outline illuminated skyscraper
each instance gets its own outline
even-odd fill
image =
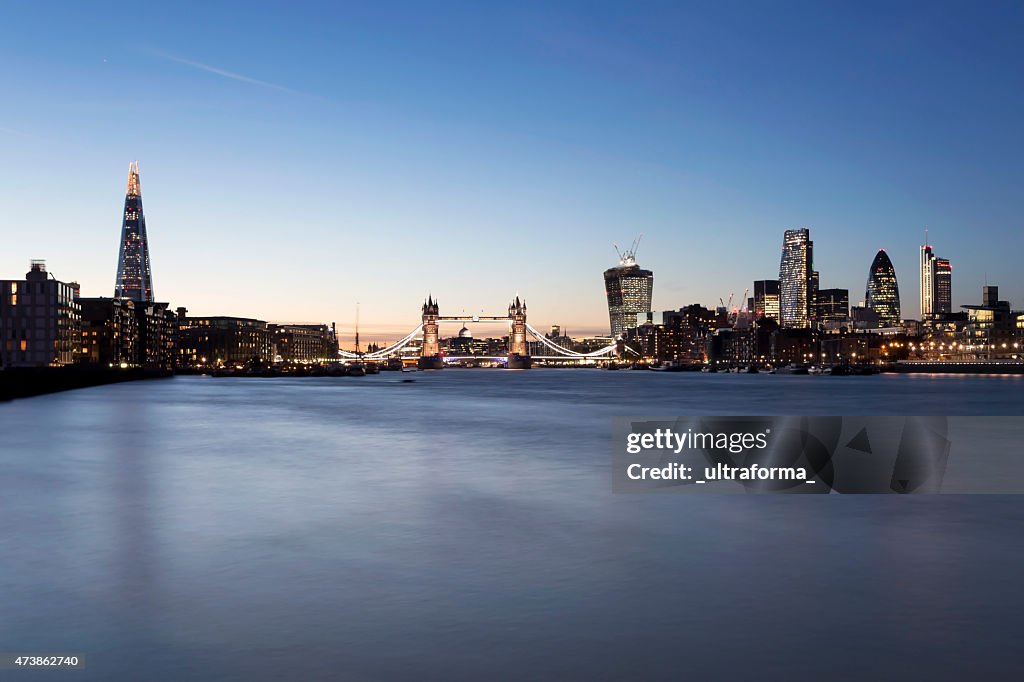
[[[820,285],[820,273],[814,269],[811,274],[811,280],[808,306],[809,310],[809,317],[812,322],[816,322],[818,318],[818,301]]]
[[[136,161],[130,163],[122,226],[117,274],[114,297],[152,303],[154,297],[147,235],[143,210],[138,165]]]
[[[952,312],[952,284],[951,280],[952,276],[952,268],[950,260],[936,257],[934,263],[934,313],[939,314],[947,314]]]
[[[653,274],[650,270],[641,269],[635,262],[636,249],[639,242],[639,237],[629,250],[620,254],[620,265],[604,271],[605,286],[609,312],[611,336],[616,337],[621,336],[626,329],[637,326],[637,314],[652,313]]]
[[[934,312],[934,287],[933,262],[935,258],[931,246],[924,243],[920,248],[919,282],[920,292],[919,299],[921,320],[930,319]]]
[[[891,327],[899,324],[901,317],[900,302],[898,284],[894,266],[884,250],[879,250],[871,265],[867,282],[865,298],[866,306],[876,312],[879,318],[879,327]]]
[[[779,299],[781,327],[808,327],[812,318],[813,256],[813,243],[809,238],[809,229],[785,230],[780,264],[779,283]]]
[[[754,300],[753,308],[756,318],[760,319],[763,318],[770,319],[777,323],[780,323],[779,292],[779,280],[759,280],[753,282]]]
[[[935,255],[930,245],[926,243],[920,247],[920,309],[922,320],[926,320],[938,315],[952,312],[951,280],[952,270],[950,260],[939,258]]]

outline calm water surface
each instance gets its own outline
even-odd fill
[[[665,374],[579,370],[450,370],[409,376],[391,373],[361,378],[240,379],[189,377],[102,387],[0,404],[0,652],[80,652],[89,660],[84,672],[0,673],[13,679],[462,680],[515,679],[1004,679],[1019,675],[1020,610],[1024,607],[1024,496],[613,496],[610,491],[611,417],[626,415],[739,414],[1024,414],[1024,377],[909,376],[821,377]]]

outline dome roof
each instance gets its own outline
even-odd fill
[[[465,325],[458,331],[458,338],[472,338],[472,334],[470,330]]]

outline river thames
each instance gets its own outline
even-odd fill
[[[527,372],[449,369],[442,372],[387,373],[359,378],[227,378],[187,377],[104,386],[0,404],[3,474],[0,484],[0,652],[82,654],[85,670],[26,674],[34,679],[596,680],[601,679],[997,679],[1019,673],[1019,620],[1024,601],[1024,496],[744,496],[614,495],[611,491],[611,419],[631,415],[1024,415],[1024,377],[934,376],[815,377],[538,369]]]

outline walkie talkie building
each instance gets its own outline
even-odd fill
[[[636,263],[635,257],[640,238],[639,236],[628,251],[620,252],[620,264],[603,272],[609,313],[611,335],[616,338],[624,334],[627,329],[637,326],[637,315],[651,312],[653,288],[653,271],[640,268]]]
[[[117,274],[115,285],[115,298],[129,299],[134,301],[153,302],[154,298],[150,260],[139,178],[138,162],[134,161],[129,166],[128,181],[124,207]]]

